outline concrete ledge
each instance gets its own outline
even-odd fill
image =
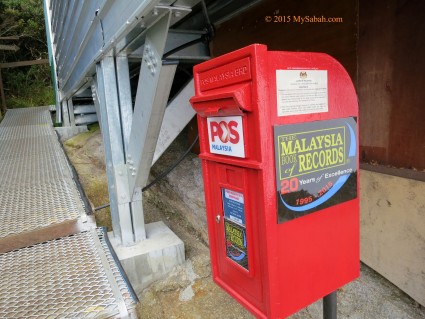
[[[55,128],[59,135],[62,142],[67,140],[73,137],[78,134],[89,131],[86,125],[82,125],[84,126],[79,126],[61,127],[57,127]]]
[[[113,234],[109,232],[110,241],[136,293],[138,293],[155,281],[164,278],[166,274],[179,265],[183,264],[185,260],[184,242],[179,238],[161,221],[145,225],[146,229],[147,239],[133,246],[123,248]]]

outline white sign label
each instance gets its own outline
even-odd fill
[[[276,70],[277,100],[277,110],[278,116],[283,116],[328,112],[328,93],[327,70]]]
[[[245,158],[244,140],[242,118],[241,116],[229,116],[225,117],[211,117],[207,118],[208,131],[210,151],[211,153]]]

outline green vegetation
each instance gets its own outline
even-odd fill
[[[94,123],[87,126],[88,130],[87,132],[84,132],[77,135],[67,140],[65,143],[66,146],[76,149],[80,149],[86,145],[88,140],[93,136],[93,133],[97,132],[100,128],[98,123]]]
[[[15,45],[19,47],[19,51],[0,50],[0,63],[45,59],[48,58],[43,7],[43,0],[0,0],[0,37],[19,37],[19,40],[0,40],[0,44],[7,45]],[[7,108],[13,108],[54,104],[55,100],[52,85],[50,67],[46,64],[25,67],[7,68],[1,70],[6,98]]]
[[[3,76],[5,79],[5,88],[8,108],[18,108],[32,106],[37,106],[55,104],[54,92],[50,82],[51,80],[49,66],[47,65],[35,65],[27,68],[11,69],[6,72],[3,71]]]

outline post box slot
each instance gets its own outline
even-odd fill
[[[236,85],[219,90],[219,92],[211,92],[198,96],[193,97],[190,101],[200,117],[218,116],[241,115],[245,112],[250,112],[252,111],[250,100],[251,87],[249,83]]]

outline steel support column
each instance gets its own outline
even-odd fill
[[[97,64],[96,69],[97,78],[92,89],[103,138],[107,168],[108,182],[114,236],[120,238],[122,246],[128,246],[146,238],[142,201],[142,193],[141,188],[146,185],[164,113],[176,68],[176,63],[161,64],[171,16],[171,11],[164,14],[148,31],[146,37],[144,57],[141,68],[135,105],[133,113],[127,56],[106,56]]]
[[[59,100],[57,98],[56,101],[57,99],[55,107],[56,109],[56,120],[55,118],[56,123],[62,123],[62,109],[61,102],[57,101]]]
[[[152,27],[147,32],[138,86],[135,103],[134,112],[129,145],[129,178],[130,190],[145,186],[147,182],[158,137],[176,67],[176,65],[162,65],[162,56],[164,51],[170,20],[170,13],[167,13]]]
[[[130,78],[128,60],[127,56],[117,56],[116,60],[117,80],[118,86],[119,101],[121,120],[123,124],[125,123],[122,128],[123,132],[123,137],[124,149],[127,154],[128,150],[128,147],[130,135],[133,113],[131,90],[129,78]]]
[[[101,119],[100,124],[102,132],[105,153],[109,195],[110,199],[111,214],[114,236],[121,239],[122,245],[126,246],[134,244],[135,240],[133,230],[130,203],[130,197],[128,189],[128,183],[123,140],[123,135],[119,105],[117,79],[115,64],[115,58],[111,56],[107,56],[96,66],[97,74],[97,80],[94,87],[95,103]]]
[[[5,95],[3,87],[3,83],[2,79],[1,68],[0,69],[0,95],[1,99],[0,104],[0,110],[1,114],[0,115],[4,115],[6,112],[7,108]]]
[[[68,127],[70,126],[70,122],[68,108],[68,101],[65,99],[61,102],[62,106],[62,110],[63,120],[62,122],[64,127]]]
[[[72,98],[70,98],[67,103],[68,105],[68,110],[69,116],[70,126],[75,126],[76,123],[75,122],[74,108]]]
[[[133,121],[133,109],[131,91],[129,78],[130,78],[127,56],[120,56],[122,55],[116,57],[116,65],[118,84],[118,88],[120,104],[120,111],[122,126],[124,149],[127,163],[132,160],[128,156],[128,148],[130,137],[132,121]],[[142,200],[142,191],[140,187],[133,190],[129,188],[129,193],[133,195],[131,201],[131,209],[133,221],[133,229],[136,243],[137,242],[146,238]]]

